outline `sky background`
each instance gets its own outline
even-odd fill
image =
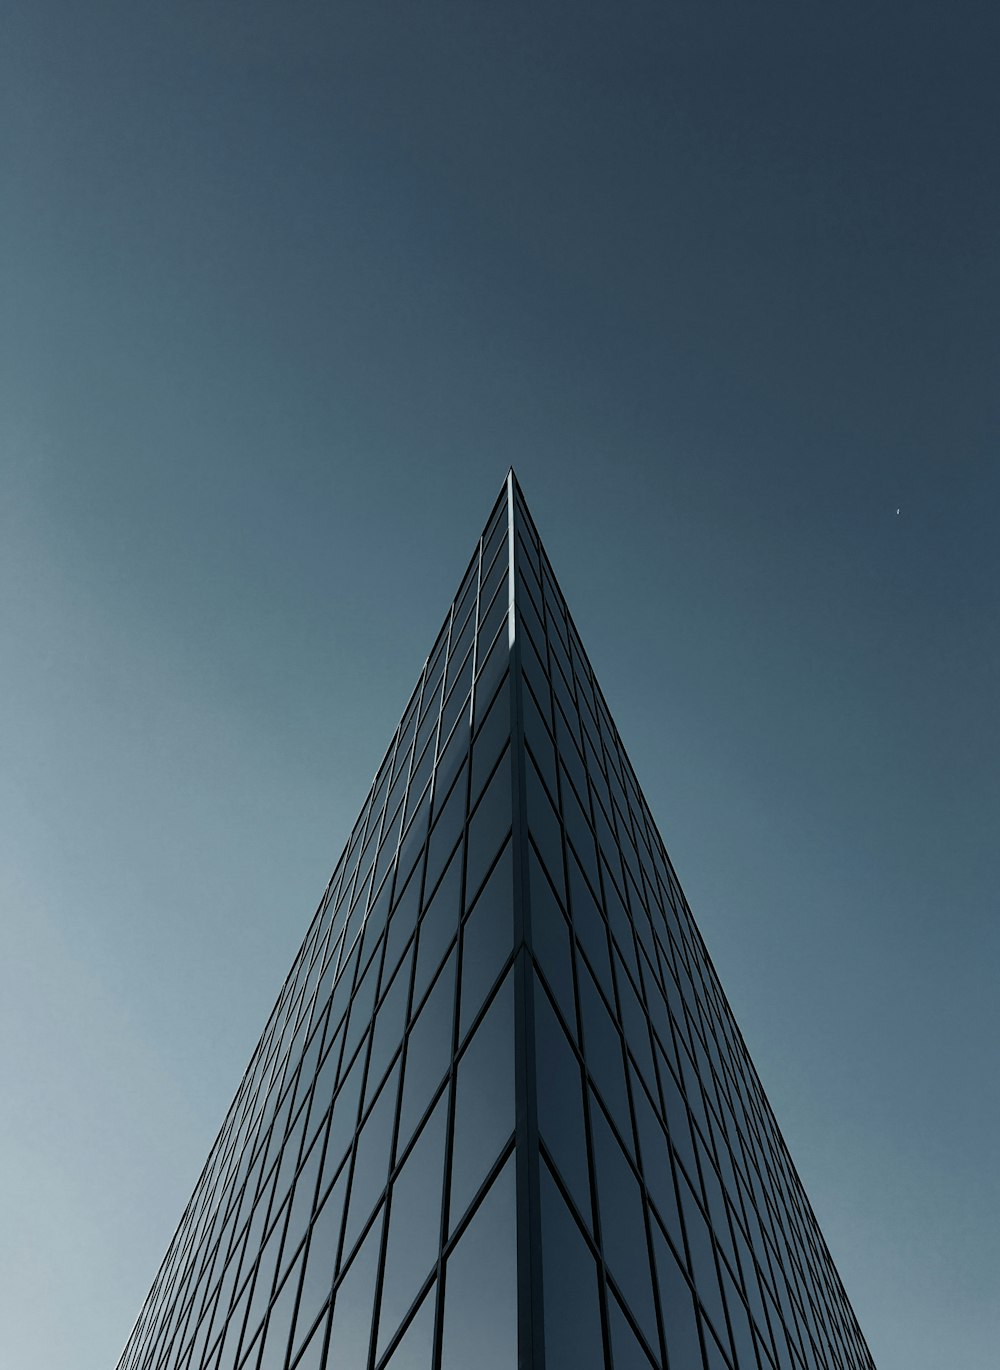
[[[509,464],[514,466],[880,1370],[994,1367],[1000,1336],[998,893],[1000,726],[998,381],[1000,24],[992,4],[458,3],[11,0],[4,12],[0,205],[0,1363],[99,1370],[114,1364]]]

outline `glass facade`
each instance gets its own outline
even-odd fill
[[[517,485],[509,474],[119,1362],[119,1370],[591,1370],[783,1370],[874,1366]]]

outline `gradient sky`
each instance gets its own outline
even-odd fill
[[[14,0],[5,7],[2,63],[0,548],[0,1364],[90,1370],[113,1366],[509,463],[513,463],[880,1370],[995,1367],[1000,1335],[997,830],[1000,823],[998,436],[1000,26],[993,4],[461,3]]]

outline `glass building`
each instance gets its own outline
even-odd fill
[[[795,1370],[874,1365],[516,482],[509,473],[122,1355],[118,1370],[641,1370]]]

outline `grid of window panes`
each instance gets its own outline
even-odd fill
[[[548,1367],[693,1370],[792,1370],[874,1366],[871,1358],[526,508],[518,490],[514,505],[517,639],[521,670],[530,889],[545,1346]]]
[[[508,507],[504,491],[490,519],[281,993],[120,1361],[120,1370],[314,1370],[318,1367],[506,1367],[516,1363],[513,972]]]

